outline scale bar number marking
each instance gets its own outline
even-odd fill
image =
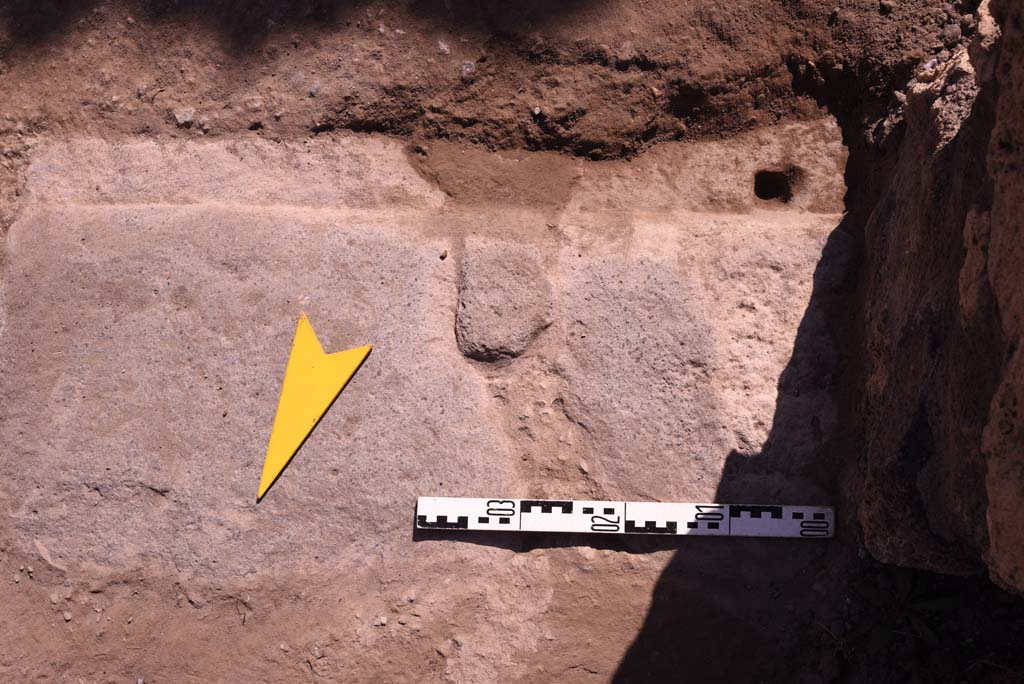
[[[625,534],[803,538],[808,539],[828,539],[834,536],[835,515],[832,507],[816,506],[717,504],[568,500],[459,498],[450,497],[420,497],[417,502],[416,527],[420,529]]]

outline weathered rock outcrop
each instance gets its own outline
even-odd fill
[[[988,161],[993,187],[987,268],[1002,334],[1000,381],[991,401],[988,422],[982,437],[982,449],[987,458],[988,529],[989,541],[986,559],[996,579],[1024,592],[1024,212],[1024,31],[1024,10],[1020,3],[1001,1],[995,8],[1004,32],[998,63],[993,65],[998,94],[995,127],[988,148]]]
[[[1001,43],[995,38],[998,30],[986,13],[972,49],[958,51],[947,64],[923,64],[906,100],[906,133],[891,180],[865,226],[864,316],[866,351],[863,426],[864,475],[860,517],[868,547],[880,560],[949,572],[973,572],[984,561],[995,581],[1024,592],[1024,420],[1019,404],[1024,393],[1021,339],[1024,329],[1024,248],[1020,208],[1024,184],[1021,168],[1024,87],[1020,4],[1006,3],[993,7],[1005,30]]]

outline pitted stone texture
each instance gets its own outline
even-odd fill
[[[594,244],[585,254],[571,247],[563,251],[561,269],[566,282],[562,305],[570,322],[566,331],[564,368],[566,413],[586,429],[598,447],[591,457],[603,469],[610,498],[651,497],[657,500],[689,500],[682,492],[698,493],[693,501],[713,496],[727,445],[720,418],[723,408],[707,371],[711,357],[709,325],[703,318],[688,275],[678,268],[678,243],[634,240],[627,259],[615,244]]]
[[[20,460],[18,480],[28,485],[14,521],[23,534],[39,539],[64,560],[128,563],[134,557],[160,557],[180,567],[211,572],[246,572],[271,554],[285,564],[344,556],[349,545],[404,536],[416,496],[435,491],[460,495],[513,489],[516,480],[500,435],[492,429],[484,384],[464,369],[451,332],[449,313],[455,290],[454,267],[435,258],[445,243],[426,239],[412,243],[381,227],[350,220],[334,225],[292,217],[207,209],[80,209],[38,209],[16,223],[8,238],[7,290],[37,294],[8,303],[9,333],[2,348],[7,380],[17,384],[18,403],[8,408],[3,431]],[[298,312],[306,310],[326,350],[338,350],[372,342],[374,352],[262,504],[254,505],[254,489]],[[321,549],[300,528],[331,542]]]
[[[535,338],[552,322],[551,288],[540,253],[528,244],[471,237],[466,240],[465,252],[463,256],[456,323],[456,332],[460,350],[468,357],[484,362],[520,356]]]
[[[812,292],[812,274],[836,217],[816,214],[785,215],[764,212],[748,217],[713,217],[679,214],[657,220],[641,219],[600,241],[585,240],[591,226],[576,226],[577,243],[561,251],[560,268],[564,288],[559,306],[566,320],[565,354],[561,359],[566,413],[585,428],[594,447],[590,457],[604,475],[600,483],[612,498],[653,498],[657,500],[714,500],[721,496],[725,468],[744,478],[741,489],[748,496],[827,502],[819,488],[801,475],[820,458],[821,436],[833,430],[836,410],[827,385],[837,356],[818,314],[804,317]],[[802,320],[805,328],[794,344]]]
[[[324,152],[323,165],[337,173],[330,184],[315,185],[308,158],[264,144],[241,153],[220,144],[189,146],[70,144],[66,160],[59,147],[46,150],[29,174],[33,202],[6,237],[3,277],[7,323],[1,345],[4,396],[19,396],[18,402],[5,402],[2,434],[13,446],[0,459],[19,459],[14,525],[26,538],[40,541],[61,565],[88,563],[129,566],[143,559],[159,559],[183,571],[208,575],[245,574],[275,557],[275,568],[355,558],[363,544],[404,541],[416,496],[431,492],[465,495],[513,489],[516,476],[503,436],[489,427],[496,421],[484,383],[466,369],[454,341],[450,311],[456,292],[455,264],[435,258],[451,244],[443,237],[408,238],[419,230],[407,212],[429,212],[436,194],[413,173],[393,142],[365,139]],[[327,351],[372,343],[375,350],[262,504],[255,506],[254,492],[299,311],[306,311]],[[319,210],[214,203],[210,190],[174,174],[185,158],[242,192],[249,157],[270,158],[283,179],[308,176],[307,195],[296,196]],[[97,182],[64,187],[53,178],[65,176],[71,163],[87,169],[129,168],[131,182],[97,170]],[[281,186],[268,199],[285,201],[288,189]],[[273,182],[258,174],[251,186]],[[380,169],[368,177],[360,171],[367,166]]]

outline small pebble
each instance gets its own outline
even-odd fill
[[[958,24],[949,24],[942,30],[942,38],[946,47],[953,47],[958,43],[962,35],[961,29]]]
[[[448,44],[443,41],[438,41],[438,51],[442,54],[446,55],[450,54],[450,48]]]
[[[59,596],[56,592],[52,593],[51,592],[50,599],[52,604],[54,605],[58,602],[60,597]]]
[[[62,615],[65,622],[70,622],[72,618],[72,616],[71,612],[67,611],[63,611]]]
[[[376,617],[374,621],[374,626],[386,626],[388,621],[386,616],[381,615]]]
[[[186,108],[182,109],[174,110],[174,117],[178,127],[187,128],[191,126],[195,118],[195,110],[192,108]]]

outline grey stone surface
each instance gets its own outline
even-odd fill
[[[598,466],[609,498],[673,500],[711,500],[717,497],[727,461],[756,463],[762,457],[773,462],[745,485],[747,495],[826,500],[821,491],[796,474],[820,457],[821,434],[831,432],[836,410],[825,385],[836,358],[828,333],[803,336],[798,360],[816,356],[819,367],[794,379],[788,391],[780,385],[784,373],[794,376],[795,326],[814,327],[814,316],[805,319],[813,272],[830,228],[830,220],[820,215],[784,216],[765,214],[724,218],[690,215],[635,221],[616,239],[592,244],[585,250],[572,246],[561,251],[565,348],[562,367],[567,405],[574,418],[586,424],[593,445],[590,460]],[[773,479],[799,480],[802,485],[777,492]],[[576,227],[582,237],[589,229],[583,225]]]
[[[827,394],[802,394],[796,411],[779,411],[776,398],[811,291],[811,274],[836,215],[743,200],[728,213],[705,191],[681,196],[682,178],[736,158],[728,143],[666,148],[656,160],[574,167],[558,207],[453,202],[413,170],[397,144],[353,135],[321,146],[222,143],[125,145],[75,140],[40,147],[30,168],[27,201],[3,243],[0,330],[1,466],[11,477],[0,485],[2,547],[37,564],[35,575],[12,571],[4,601],[41,631],[62,618],[29,609],[38,604],[73,613],[76,647],[35,647],[16,636],[12,649],[87,680],[103,677],[110,640],[147,654],[145,679],[170,681],[190,661],[196,677],[289,682],[312,675],[349,681],[454,682],[586,680],[578,662],[609,678],[639,630],[671,550],[631,539],[607,548],[519,537],[453,539],[412,535],[414,501],[419,495],[619,497],[697,501],[722,497],[723,473],[734,463],[757,463],[772,432],[790,436],[768,466],[739,471],[746,492],[809,501],[820,495],[801,469],[814,462],[833,409]],[[687,545],[684,592],[700,624],[751,624],[736,637],[756,651],[787,618],[765,603],[736,602],[746,586],[799,585],[820,559],[812,545],[779,554],[768,542]],[[263,502],[255,505],[255,490],[298,312],[307,313],[328,352],[372,342],[375,350]],[[785,149],[786,159],[813,168],[832,123],[787,127],[783,135],[812,142]],[[767,142],[755,163],[738,171],[749,195],[753,169],[782,147]],[[465,350],[520,356],[510,363],[473,364]],[[722,664],[723,677],[749,671],[753,661]],[[68,587],[67,601],[50,601],[55,586]]]
[[[200,573],[243,573],[256,569],[269,554],[287,565],[316,557],[326,562],[365,540],[407,536],[408,504],[424,492],[506,491],[515,487],[515,471],[501,436],[487,427],[493,420],[482,381],[462,365],[451,334],[450,303],[454,295],[454,266],[435,259],[441,245],[426,239],[415,244],[349,220],[344,225],[211,209],[146,209],[82,210],[40,209],[17,224],[9,237],[9,287],[37,294],[12,302],[4,358],[12,380],[24,380],[6,423],[24,461],[18,477],[40,486],[28,489],[14,524],[63,560],[121,564],[139,556],[159,558]],[[374,353],[263,505],[255,506],[252,475],[259,470],[298,311],[307,312],[326,349],[337,350],[372,342]],[[90,519],[83,537],[65,533]],[[330,543],[308,545],[309,533]]]
[[[552,321],[551,285],[547,277],[541,255],[534,247],[513,242],[470,237],[466,241],[462,262],[456,321],[456,332],[459,348],[468,357],[484,362],[520,356],[529,345]]]

